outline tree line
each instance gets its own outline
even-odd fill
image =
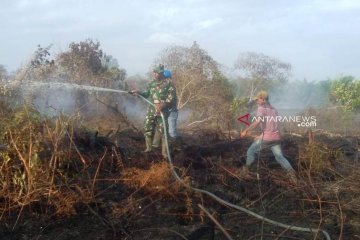
[[[248,100],[259,90],[265,90],[276,93],[273,98],[277,99],[278,93],[285,94],[296,89],[296,96],[291,96],[306,107],[316,107],[337,106],[346,112],[360,112],[360,80],[352,76],[343,75],[335,79],[328,79],[316,82],[302,81],[290,81],[292,67],[291,64],[261,53],[250,52],[240,53],[239,57],[235,60],[233,69],[235,76],[230,77],[225,74],[222,65],[213,59],[206,50],[202,49],[196,41],[190,47],[174,45],[164,48],[154,60],[152,64],[162,63],[172,71],[177,90],[178,102],[178,109],[187,109],[190,114],[189,119],[195,123],[202,123],[219,126],[229,125],[235,116],[246,109]],[[89,39],[83,41],[70,43],[67,50],[54,56],[50,54],[51,45],[44,47],[38,46],[28,63],[13,74],[9,74],[4,66],[0,64],[0,77],[2,81],[58,81],[124,90],[128,90],[130,83],[136,82],[137,86],[145,86],[147,79],[140,76],[132,76],[128,77],[125,69],[120,67],[116,58],[104,52],[100,46],[100,42]],[[75,97],[78,108],[85,105],[88,97],[85,92],[76,92]],[[115,98],[107,97],[103,101],[113,102]]]

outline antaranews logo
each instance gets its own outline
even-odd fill
[[[239,121],[247,125],[247,126],[251,125],[249,123],[249,118],[250,114],[248,112],[247,114],[242,116],[237,119]]]
[[[276,122],[285,123],[283,122],[293,123],[297,124],[298,127],[315,127],[317,126],[316,117],[314,116],[304,116],[300,115],[290,116],[252,116],[248,113],[239,117],[237,120],[242,123],[248,126],[249,126],[251,122],[259,121],[260,122]]]

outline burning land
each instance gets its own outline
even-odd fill
[[[296,184],[290,182],[285,172],[276,162],[270,151],[264,150],[251,168],[253,175],[245,177],[238,174],[241,167],[245,164],[246,152],[252,141],[252,137],[238,138],[238,132],[196,128],[181,128],[182,136],[181,140],[169,143],[171,161],[162,158],[160,149],[144,154],[145,145],[141,128],[137,128],[120,110],[106,107],[108,114],[98,112],[96,116],[86,118],[64,115],[44,117],[36,110],[25,105],[17,109],[10,109],[6,106],[2,106],[2,126],[4,137],[1,155],[1,239],[261,239],[335,239],[340,236],[344,239],[356,239],[359,233],[360,192],[359,188],[358,137],[320,132],[285,133],[282,143],[284,153],[296,170],[298,177]]]
[[[51,60],[48,48],[39,47],[28,65],[11,76],[2,77],[0,91],[0,239],[55,240],[94,239],[100,240],[121,239],[191,239],[292,239],[299,240],[360,239],[359,136],[359,81],[350,76],[316,83],[287,81],[290,65],[260,54],[248,54],[238,60],[237,68],[247,73],[235,79],[229,79],[222,74],[216,62],[195,43],[191,48],[168,48],[159,61],[172,70],[179,112],[178,127],[180,137],[174,140],[167,136],[162,139],[167,144],[149,148],[143,125],[149,102],[135,91],[146,88],[148,81],[137,77],[127,77],[125,70],[111,64],[115,61],[99,49],[100,44],[89,40],[70,44],[69,49]],[[280,112],[279,124],[282,135],[273,146],[262,146],[253,163],[245,168],[255,136],[260,134],[259,127],[250,130],[257,110],[250,100],[260,88],[270,92],[270,101]],[[279,145],[294,171],[285,171],[278,158]],[[267,95],[256,99],[259,108],[261,100],[269,100]],[[177,56],[188,56],[185,60]]]

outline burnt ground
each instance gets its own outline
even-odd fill
[[[19,203],[9,207],[5,198],[0,198],[2,213],[0,225],[0,239],[72,240],[95,239],[246,239],[326,239],[322,233],[295,231],[273,225],[256,218],[242,211],[226,206],[208,195],[193,191],[189,186],[209,191],[224,200],[281,223],[307,228],[320,228],[327,231],[333,239],[360,239],[360,190],[358,186],[358,138],[349,138],[342,136],[331,136],[324,134],[316,134],[310,143],[307,135],[285,135],[282,143],[283,151],[298,173],[298,183],[292,183],[284,172],[275,161],[269,149],[262,151],[257,161],[253,164],[251,177],[238,175],[240,167],[245,163],[245,153],[253,138],[229,139],[226,135],[211,131],[193,131],[188,134],[184,133],[181,141],[170,142],[171,155],[175,170],[182,179],[184,184],[177,181],[167,160],[162,159],[160,150],[155,150],[151,153],[143,154],[144,142],[141,132],[130,128],[104,136],[95,132],[80,130],[74,132],[74,160],[59,168],[59,177],[56,183],[57,188],[49,192],[49,196],[23,205]],[[79,154],[86,164],[78,159]]]

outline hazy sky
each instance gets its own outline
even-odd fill
[[[348,74],[360,78],[360,0],[272,0],[110,0],[1,0],[0,5],[0,63],[10,71],[17,69],[28,61],[38,44],[45,46],[54,44],[51,52],[55,54],[67,50],[69,42],[78,42],[89,38],[99,41],[103,50],[117,59],[121,68],[127,69],[128,75],[145,74],[162,49],[174,44],[190,47],[194,40],[218,62],[231,70],[240,52],[252,51],[265,54],[289,63],[293,66],[293,79],[323,80],[327,78],[334,78],[342,74]]]

